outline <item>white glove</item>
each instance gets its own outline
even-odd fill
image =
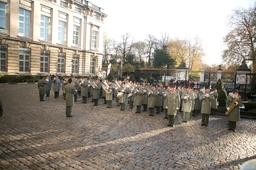
[[[228,110],[231,108],[227,107],[227,111]]]

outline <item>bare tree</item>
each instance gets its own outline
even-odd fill
[[[104,33],[103,36],[103,63],[105,64],[109,64],[109,60],[111,55],[114,50],[113,45],[114,40],[110,39],[107,34],[108,33]]]
[[[152,65],[151,64],[152,55],[154,51],[154,47],[157,42],[157,40],[153,35],[149,34],[148,36],[147,34],[147,39],[145,40],[147,43],[148,48],[147,46],[148,50],[147,51],[148,55],[148,66]]]
[[[256,3],[254,6],[248,9],[245,9],[241,8],[234,11],[229,20],[229,23],[231,30],[226,36],[224,39],[225,44],[226,43],[227,47],[228,48],[223,51],[222,59],[228,64],[242,63],[243,60],[252,60],[253,64],[253,69],[255,73],[256,67],[256,61],[255,63],[256,57],[255,47],[256,39]]]
[[[169,37],[168,33],[163,33],[165,34],[162,34],[160,40],[159,38],[157,45],[158,45],[157,48],[159,49],[168,47],[167,46],[169,41]]]
[[[139,59],[140,63],[142,61],[142,57],[145,53],[146,55],[147,50],[147,46],[146,42],[140,41],[135,43],[134,44],[134,50],[136,54],[138,54]]]

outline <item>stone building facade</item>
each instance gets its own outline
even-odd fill
[[[50,74],[84,76],[95,75],[99,75],[102,67],[102,40],[103,34],[102,29],[106,15],[102,12],[103,9],[85,0],[0,0],[0,73],[6,75],[45,75]]]

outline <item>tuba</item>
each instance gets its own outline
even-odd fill
[[[93,81],[91,84],[92,88],[94,88],[98,87],[96,83]]]
[[[234,101],[230,104],[229,108],[225,113],[225,115],[229,115],[234,108],[234,107],[238,105],[238,102],[239,98],[234,98]]]
[[[102,82],[102,88],[106,91],[104,92],[109,93],[109,88],[110,90],[108,83],[105,81]]]

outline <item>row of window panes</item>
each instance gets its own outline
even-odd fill
[[[29,36],[30,34],[30,11],[25,10],[23,9],[19,9],[19,33],[24,36]],[[49,17],[42,15],[41,14],[40,23],[40,37],[44,40],[49,40],[49,35],[51,34],[50,29],[51,31],[51,21]],[[66,31],[67,23],[59,20],[58,25],[58,41],[63,44],[66,43]],[[6,4],[1,2],[0,3],[0,29],[5,29],[6,27],[6,15],[5,8]],[[73,44],[78,45],[79,45],[79,37],[80,27],[78,26],[73,26]],[[95,30],[93,33],[92,46],[94,48],[96,48],[97,44],[97,38],[98,34]]]
[[[5,7],[6,7],[5,3],[0,2],[0,29],[5,29],[6,27],[6,14]]]
[[[29,72],[30,58],[30,50],[26,48],[20,48],[19,57],[19,71],[22,72]],[[40,58],[40,72],[49,72],[49,53],[42,52]],[[1,47],[0,50],[0,66],[1,70],[0,71],[6,71],[6,54],[7,48]],[[57,66],[58,64],[57,72],[65,73],[64,72],[66,71],[64,69],[65,57],[64,55],[60,55],[59,54]],[[78,67],[79,59],[78,57],[74,57],[73,59],[72,72],[74,73],[78,73]],[[94,62],[93,60],[91,63],[93,66],[89,67],[91,68],[91,73],[94,73]]]

